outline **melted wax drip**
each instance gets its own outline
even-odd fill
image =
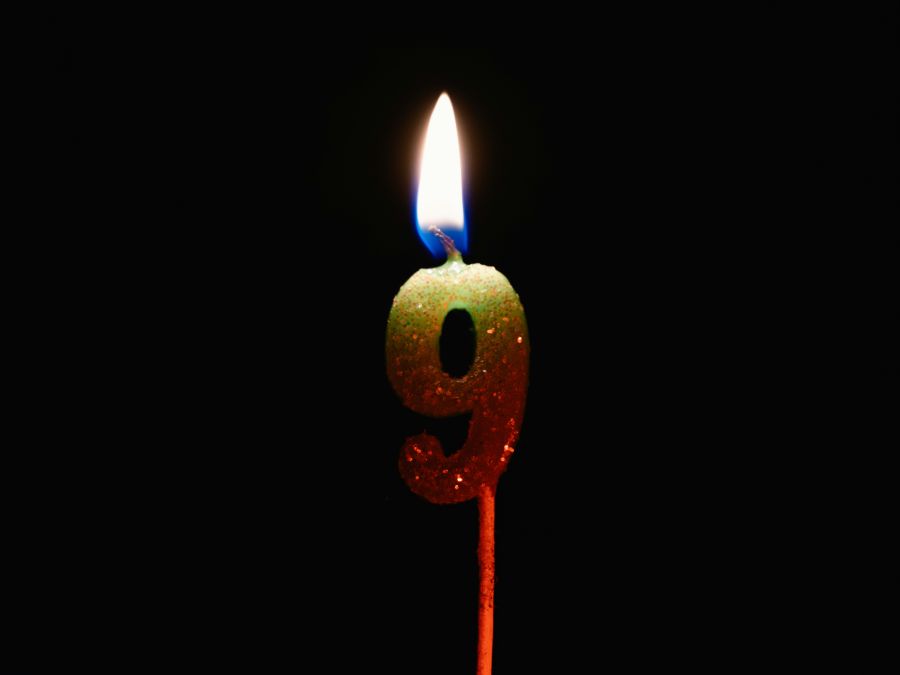
[[[398,461],[401,475],[414,492],[434,503],[456,503],[477,497],[485,487],[493,488],[510,461],[520,429],[527,391],[529,344],[524,313],[517,294],[504,276],[494,268],[478,264],[466,265],[457,256],[438,268],[417,271],[403,286],[394,300],[388,321],[386,351],[389,380],[407,407],[425,416],[444,417],[472,411],[467,440],[460,451],[447,458],[438,439],[425,433],[406,439]],[[476,350],[473,365],[467,374],[456,379],[441,370],[439,339],[446,313],[454,309],[464,309],[470,313],[476,332]]]

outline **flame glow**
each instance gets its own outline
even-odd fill
[[[435,106],[430,119],[421,158],[416,213],[417,226],[420,236],[433,255],[440,257],[444,255],[444,250],[438,238],[429,229],[436,227],[453,240],[455,246],[461,252],[465,252],[467,241],[463,206],[461,161],[457,130],[453,108],[448,95],[442,92]]]

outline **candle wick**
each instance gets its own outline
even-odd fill
[[[446,251],[448,260],[453,260],[460,259],[461,255],[455,246],[453,240],[437,227],[431,226],[428,231],[438,238]]]

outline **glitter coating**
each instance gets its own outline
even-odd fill
[[[500,475],[508,466],[521,426],[527,392],[529,345],[524,311],[516,293],[506,278],[494,268],[478,264],[466,265],[457,254],[440,267],[417,271],[401,288],[393,302],[388,321],[386,349],[388,378],[405,405],[415,412],[432,417],[443,417],[472,412],[466,442],[458,452],[447,458],[438,439],[425,433],[406,439],[399,458],[400,473],[413,492],[435,503],[455,503],[478,497],[482,487],[495,487]],[[439,340],[445,316],[453,309],[467,310],[477,331],[474,363],[465,376],[456,379],[441,370]]]

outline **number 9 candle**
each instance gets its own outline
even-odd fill
[[[425,433],[407,439],[400,452],[399,465],[401,476],[413,492],[436,504],[450,504],[477,498],[479,509],[479,563],[480,573],[478,675],[489,675],[491,668],[494,572],[494,501],[498,479],[509,464],[522,424],[528,377],[529,343],[524,311],[517,294],[505,276],[491,266],[464,263],[461,254],[467,247],[462,192],[461,162],[454,113],[447,93],[441,95],[431,116],[422,154],[417,202],[417,226],[423,242],[435,256],[446,255],[446,261],[438,267],[419,270],[405,282],[394,299],[387,325],[386,357],[388,378],[405,406],[422,415],[441,418],[471,412],[467,438],[461,450],[447,457],[438,439]],[[463,310],[470,315],[476,334],[475,356],[468,373],[455,378],[442,370],[439,342],[445,318],[451,310]]]

